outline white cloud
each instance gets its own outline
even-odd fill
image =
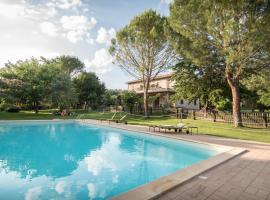
[[[173,3],[174,0],[161,0],[161,3],[169,4]]]
[[[78,29],[81,30],[88,29],[86,30],[93,28],[97,22],[93,16],[90,20],[85,16],[81,15],[79,16],[64,16],[61,18],[61,22],[63,27],[64,28],[68,30],[74,30]]]
[[[114,28],[109,28],[111,29],[107,30],[103,27],[101,27],[98,31],[98,33],[96,41],[101,44],[110,44],[112,39],[116,37],[116,32]]]
[[[35,188],[31,188],[26,192],[25,196],[25,200],[32,200],[39,199],[39,197],[41,193],[42,192],[41,187],[33,187]]]
[[[70,42],[75,43],[83,39],[88,36],[88,32],[95,26],[97,22],[95,18],[92,17],[90,20],[85,16],[81,15],[79,16],[63,16],[60,21],[64,30],[65,31],[66,31],[65,35]]]
[[[86,59],[84,60],[85,66],[86,66],[88,71],[93,71],[101,74],[104,73],[111,71],[113,68],[112,62],[113,60],[112,56],[109,53],[107,49],[103,48],[101,49],[96,51],[93,59],[90,61]]]
[[[42,22],[40,25],[41,32],[50,36],[56,36],[57,34],[57,29],[55,25],[53,23],[49,22]]]
[[[67,10],[73,8],[81,7],[82,5],[82,4],[81,0],[53,0],[53,1],[58,8],[59,6],[59,8]]]
[[[91,38],[87,35],[90,30],[95,26],[97,22],[94,17],[90,18],[84,15],[77,15],[61,16],[61,14],[67,12],[60,12],[59,9],[68,9],[70,13],[84,13],[85,8],[81,1],[82,0],[50,0],[44,3],[31,4],[27,1],[21,0],[15,0],[11,1],[0,2],[0,17],[4,17],[8,19],[8,20],[12,19],[16,21],[23,20],[27,20],[32,23],[41,29],[41,32],[49,36],[54,36],[58,35],[67,38],[70,42],[75,43],[82,40],[86,40],[87,42],[91,43]],[[72,8],[77,8],[74,10],[69,10]]]
[[[42,56],[46,58],[52,58],[60,55],[60,53],[58,52],[51,52],[48,50],[44,48],[37,47],[30,47],[21,46],[23,47],[17,46],[16,48],[11,46],[10,48],[7,46],[0,46],[0,55],[1,53],[0,62],[0,68],[3,67],[4,63],[7,63],[8,61],[15,62],[18,60],[24,60],[33,57],[40,58],[38,57]]]
[[[56,184],[55,189],[58,194],[60,194],[64,193],[67,186],[67,183],[64,181],[60,181]]]
[[[58,12],[55,7],[51,6],[48,4],[40,4],[34,5],[26,4],[27,3],[23,4],[24,8],[23,13],[22,11],[22,16],[26,18],[28,18],[35,21],[44,20],[48,20],[52,18],[58,14]]]
[[[93,183],[89,183],[88,185],[87,183],[88,192],[88,196],[90,199],[94,199],[96,196],[96,189],[94,184]]]
[[[18,17],[23,14],[24,10],[24,7],[20,4],[9,4],[5,3],[1,2],[3,3],[0,2],[0,8],[1,12],[0,13],[0,17],[10,18],[13,19],[17,17]]]

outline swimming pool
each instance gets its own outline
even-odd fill
[[[72,122],[13,122],[11,123],[0,123],[0,199],[24,199],[28,200],[39,199],[107,199],[146,183],[209,158],[220,153],[220,150],[205,145],[153,136],[146,134],[127,131],[118,129]]]

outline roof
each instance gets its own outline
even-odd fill
[[[165,92],[174,93],[175,91],[173,89],[169,88],[150,88],[148,91],[149,94],[154,93],[160,93]],[[140,91],[134,91],[138,94],[142,94],[143,92],[143,90],[138,90]]]
[[[160,75],[150,81],[157,80],[158,80],[170,78],[172,77],[173,73],[168,73],[170,74],[164,74]],[[127,84],[136,83],[142,82],[142,80],[132,80],[134,81],[130,81],[126,82]]]

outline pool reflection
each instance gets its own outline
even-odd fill
[[[201,153],[201,149],[194,150],[192,146],[175,144],[170,142],[164,142],[130,134],[123,133],[114,129],[109,129],[72,123],[46,123],[44,124],[37,124],[1,125],[0,130],[0,199],[96,199],[106,199],[167,174],[213,155],[213,151],[207,150]]]

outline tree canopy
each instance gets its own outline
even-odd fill
[[[102,101],[101,97],[105,90],[104,84],[100,82],[97,76],[93,73],[84,72],[84,65],[78,58],[70,56],[61,56],[51,59],[40,58],[40,59],[33,58],[23,61],[18,61],[15,63],[8,62],[0,71],[0,89],[2,102],[22,106],[28,109],[34,109],[37,113],[40,107],[49,107],[61,109],[81,106],[86,102],[87,106],[91,106],[94,108],[101,105]]]
[[[99,79],[96,75],[95,73],[87,72],[82,72],[82,73],[75,77],[73,81],[76,93],[77,93],[79,102],[78,103],[86,108],[87,107],[95,108],[102,103],[102,97],[105,91],[105,87],[103,83],[101,83]]]
[[[194,65],[201,66],[206,65],[214,59],[219,58],[220,64],[216,67],[223,67],[227,82],[230,87],[233,99],[233,108],[234,122],[235,126],[241,125],[240,104],[240,93],[239,89],[240,81],[248,77],[254,73],[260,73],[261,69],[269,67],[270,19],[270,6],[268,0],[256,1],[243,0],[239,1],[228,0],[224,1],[212,0],[175,0],[170,9],[169,23],[171,27],[169,37],[179,56],[186,59],[191,60]]]
[[[150,81],[172,64],[173,58],[172,49],[167,40],[165,34],[165,26],[167,25],[167,21],[165,17],[162,17],[153,10],[148,10],[137,16],[132,19],[129,24],[122,29],[117,32],[116,40],[112,40],[112,44],[110,48],[110,52],[114,57],[115,62],[123,69],[135,78],[141,80],[142,80],[144,93],[144,107],[145,115],[148,116],[148,92]]]

